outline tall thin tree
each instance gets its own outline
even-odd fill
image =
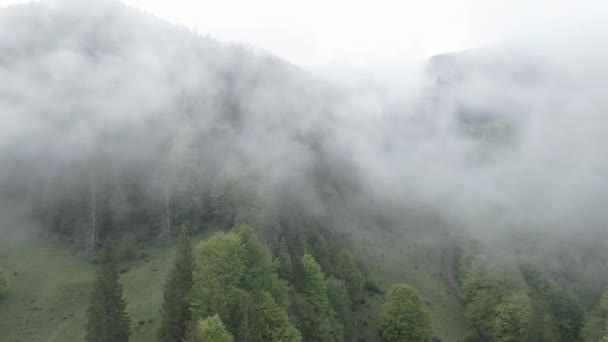
[[[116,263],[112,253],[111,243],[107,240],[104,245],[100,257],[96,277],[87,312],[86,337],[86,342],[128,342],[130,334],[130,319],[126,311],[126,303],[123,297],[123,291],[122,286],[119,281],[119,275]]]
[[[182,342],[186,334],[187,327],[190,320],[190,305],[188,300],[188,296],[193,286],[193,259],[191,241],[187,229],[182,229],[179,239],[175,258],[174,265],[169,274],[165,285],[164,294],[164,300],[161,310],[161,325],[158,332],[158,342]]]
[[[86,235],[84,238],[84,250],[86,255],[90,256],[94,256],[94,252],[97,246],[98,239],[97,204],[97,177],[95,172],[93,169],[89,176],[88,192],[87,197],[87,212]]]

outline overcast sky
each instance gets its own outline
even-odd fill
[[[535,37],[558,37],[569,32],[591,29],[608,16],[608,0],[502,0],[364,0],[313,0],[301,1],[279,0],[170,0],[122,0],[127,4],[140,8],[173,22],[187,26],[222,40],[241,41],[270,51],[297,64],[308,66],[338,62],[356,65],[374,65],[423,59],[435,54],[506,41],[528,39]],[[0,6],[23,0],[0,0]]]

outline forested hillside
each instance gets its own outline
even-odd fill
[[[414,81],[349,87],[253,47],[218,41],[109,0],[84,1],[64,0],[11,6],[0,11],[0,183],[2,202],[0,258],[0,336],[15,341],[61,341],[70,335],[89,341],[199,341],[381,341],[599,341],[608,336],[605,291],[608,282],[608,256],[605,251],[607,215],[603,207],[608,194],[602,185],[608,161],[598,143],[608,128],[601,119],[606,103],[600,91],[602,74],[563,72],[566,62],[546,50],[518,47],[475,50],[433,57],[419,73],[401,76]],[[120,308],[110,332],[103,324],[108,305]],[[49,288],[43,292],[38,286],[47,281]]]

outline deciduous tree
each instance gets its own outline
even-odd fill
[[[233,336],[227,331],[219,316],[217,314],[206,318],[200,321],[198,325],[198,333],[200,337],[200,342],[233,342],[234,340]]]
[[[518,291],[504,298],[502,302],[496,308],[493,335],[497,342],[515,342],[524,341],[529,329],[529,325],[532,315],[532,306],[527,294],[522,291]]]
[[[416,289],[411,286],[403,284],[392,285],[383,308],[380,326],[384,340],[388,342],[406,342],[429,341],[431,337],[431,323],[429,313],[422,307],[422,303],[419,295]]]
[[[287,318],[288,294],[286,285],[277,275],[277,265],[273,261],[270,253],[260,241],[251,227],[243,225],[236,232],[215,234],[207,240],[200,243],[197,249],[197,266],[194,273],[193,301],[195,313],[201,317],[217,314],[221,317],[228,330],[236,336],[237,340],[246,340],[250,342],[266,342],[273,336],[293,336],[292,331],[297,332],[288,319],[284,321],[281,317]],[[292,339],[282,338],[275,341],[295,341]],[[272,315],[263,313],[272,311]]]

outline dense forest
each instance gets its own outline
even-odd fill
[[[69,249],[75,259],[97,270],[86,282],[86,322],[77,333],[90,342],[127,341],[137,329],[153,330],[156,341],[201,341],[608,341],[608,266],[604,176],[608,163],[600,145],[607,127],[603,118],[602,74],[594,72],[564,73],[575,59],[557,56],[558,49],[515,47],[480,49],[432,57],[418,73],[401,76],[415,81],[350,86],[289,63],[253,47],[218,41],[109,0],[86,2],[66,0],[12,6],[0,10],[0,144],[0,190],[2,198],[19,204],[38,228],[35,235],[44,242]],[[358,247],[383,234],[396,234],[422,251],[417,254],[401,247],[404,259],[415,258],[415,276],[439,254],[440,272],[426,272],[440,281],[442,294],[430,300],[425,289],[378,276],[383,259],[368,260]],[[121,279],[160,248],[171,249],[171,264],[163,278],[162,304],[154,309],[154,319],[133,321]],[[12,283],[25,273],[7,250],[0,257],[0,313],[11,308]],[[454,300],[462,310],[464,337],[433,329],[449,319],[438,315],[437,300]],[[9,244],[20,239],[22,228],[7,222],[0,237]],[[17,342],[20,329],[4,325],[0,314],[0,330]]]

